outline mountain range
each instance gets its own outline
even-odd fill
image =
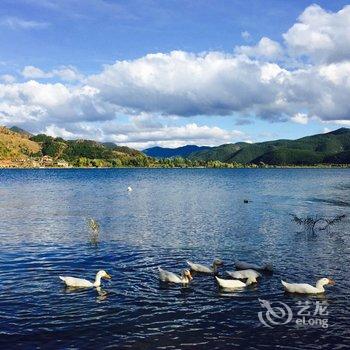
[[[186,146],[175,148],[170,148],[154,147],[143,150],[143,153],[150,157],[161,158],[181,157],[185,158],[188,157],[188,156],[193,153],[209,149],[211,148],[207,146],[187,145]]]
[[[214,147],[190,145],[173,149],[169,148],[155,147],[147,149],[142,152],[125,146],[120,146],[110,142],[103,143],[91,140],[65,140],[61,138],[56,138],[43,134],[34,135],[17,127],[8,128],[0,126],[0,167],[74,166],[81,167],[196,167],[228,167],[251,166],[302,166],[326,164],[350,164],[350,129],[342,128],[326,133],[309,136],[294,140],[279,140],[255,143],[249,143],[241,142]]]
[[[331,132],[304,137],[296,140],[288,140],[284,139],[257,143],[250,143],[240,142],[232,144],[226,144],[215,147],[208,147],[188,153],[188,147],[195,147],[193,146],[188,146],[172,149],[158,147],[150,148],[144,151],[147,154],[156,154],[159,158],[162,154],[166,157],[175,155],[189,159],[193,161],[218,161],[226,163],[252,164],[285,165],[300,165],[333,164],[350,164],[350,128],[341,128]]]

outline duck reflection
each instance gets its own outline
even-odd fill
[[[72,294],[86,294],[91,293],[91,289],[75,287],[64,287],[63,290],[65,293]],[[98,288],[94,288],[94,293],[95,291],[97,295],[96,297],[97,301],[103,301],[107,299],[110,293],[100,287],[96,287]]]

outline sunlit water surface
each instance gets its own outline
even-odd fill
[[[270,349],[278,346],[282,349],[349,349],[350,323],[349,281],[350,275],[349,235],[350,171],[330,169],[213,170],[205,169],[116,169],[42,170],[0,170],[0,344],[3,349],[18,348],[30,349],[41,348],[202,349],[220,349],[245,348]],[[177,272],[186,267],[186,259],[209,264],[217,256],[226,263],[220,274],[224,276],[226,269],[233,270],[233,261],[272,262],[275,268],[274,275],[265,275],[255,287],[233,293],[220,291],[211,276],[196,276],[189,287],[165,286],[159,283],[156,271],[158,265]],[[280,280],[314,283],[318,277],[332,276],[337,284],[328,288],[325,295],[319,297],[293,296],[283,293]],[[290,213],[304,216],[316,214],[327,217],[343,214],[348,216],[330,230],[313,235],[297,232],[301,229],[291,220]],[[264,311],[258,299],[284,302],[294,311],[293,321],[269,328],[259,322],[258,313]],[[328,328],[306,326],[297,328],[295,321],[298,302],[309,301],[314,312],[316,302],[327,302]],[[98,269],[106,269],[113,277],[111,281],[105,282],[101,291],[89,290],[70,291],[65,289],[58,276],[69,275],[93,279]],[[88,218],[95,218],[101,224],[100,241],[96,246],[89,241]],[[127,186],[132,186],[133,192],[127,192]]]

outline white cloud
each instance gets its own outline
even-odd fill
[[[40,132],[53,137],[61,137],[67,139],[73,139],[75,136],[76,135],[68,131],[64,128],[61,128],[55,125],[51,124],[52,125],[49,125],[43,130]]]
[[[86,77],[83,84],[69,86],[62,83],[40,83],[33,80],[22,83],[0,84],[0,120],[8,121],[11,116],[15,120],[30,121],[47,126],[53,124],[59,127],[81,122],[97,123],[107,120],[116,120],[118,115],[137,116],[135,120],[145,130],[155,123],[152,118],[160,115],[164,118],[187,117],[198,115],[235,115],[242,117],[256,116],[271,121],[284,121],[289,119],[295,122],[304,123],[311,117],[317,117],[322,120],[345,120],[349,118],[350,71],[346,63],[335,63],[331,65],[311,66],[294,70],[288,70],[275,63],[256,60],[241,55],[235,56],[216,52],[198,55],[178,51],[168,54],[152,54],[133,61],[119,61],[112,65],[105,66],[102,73]],[[54,71],[48,72],[29,66],[22,71],[25,76],[48,77]],[[157,141],[157,133],[153,132],[145,136]],[[178,132],[186,132],[180,128]],[[122,139],[118,142],[128,142]],[[191,137],[196,140],[194,133]]]
[[[333,120],[329,121],[323,121],[323,123],[329,124],[333,124],[346,127],[350,127],[350,120]]]
[[[260,63],[243,56],[236,56],[215,52],[197,55],[181,51],[174,51],[168,54],[150,54],[134,61],[119,61],[112,65],[105,66],[102,72],[87,79],[88,84],[99,89],[101,98],[129,110],[129,113],[150,112],[168,115],[190,116],[197,115],[229,115],[236,111],[245,111],[257,105],[273,103],[277,93],[276,87],[273,83],[267,84],[262,78],[262,72],[269,63]]]
[[[295,55],[303,55],[316,62],[336,62],[350,58],[350,6],[346,6],[341,10],[335,13],[328,12],[317,5],[313,5],[306,8],[299,18],[297,23],[292,26],[284,35],[285,42],[291,53]]]
[[[241,34],[242,38],[246,41],[250,41],[251,37],[251,35],[248,31],[245,31],[241,32]]]
[[[42,22],[31,20],[27,20],[16,17],[5,17],[1,19],[0,20],[0,26],[5,26],[12,29],[42,29],[48,27],[50,24],[46,22]]]
[[[79,73],[77,69],[75,67],[71,66],[62,66],[58,68],[53,70],[52,71],[53,76],[59,77],[61,80],[68,81],[79,81],[83,79],[85,77],[80,73]]]
[[[100,101],[98,97],[98,90],[90,86],[72,87],[68,87],[60,83],[50,83],[43,84],[32,80],[24,83],[4,84],[0,84],[0,122],[5,123],[11,118],[15,121],[26,122],[35,120],[39,125],[50,124],[54,122],[59,124],[72,123],[83,121],[109,120],[115,117],[116,107],[105,101]]]
[[[48,78],[52,77],[52,75],[48,73],[46,73],[40,69],[36,67],[32,66],[25,66],[22,72],[22,74],[25,78],[38,79],[44,78]]]
[[[348,120],[350,117],[350,107],[347,101],[350,93],[350,84],[348,84],[350,77],[350,73],[347,66],[342,63],[336,63],[330,70],[326,69],[324,65],[320,66],[312,66],[305,69],[301,69],[291,72],[286,79],[283,85],[283,97],[288,105],[289,110],[294,109],[296,113],[304,109],[303,113],[307,113],[309,117],[317,117],[322,120],[337,120],[341,119]],[[342,75],[341,80],[333,74],[329,72],[337,71],[337,75]]]
[[[344,86],[349,87],[350,85],[350,61],[344,61],[342,62],[329,64],[327,65],[323,65],[319,66],[319,72],[320,76],[337,86]]]
[[[151,130],[136,129],[132,130],[128,130],[128,134],[120,133],[118,135],[118,128],[113,131],[112,139],[118,143],[124,142],[147,142],[150,140],[157,141],[184,142],[185,144],[191,141],[193,142],[199,141],[202,143],[211,144],[228,142],[232,142],[235,138],[243,136],[243,133],[239,131],[228,131],[218,127],[198,126],[195,122],[184,126],[167,126]],[[111,133],[111,129],[107,132]]]
[[[57,77],[64,81],[77,81],[83,79],[83,75],[79,73],[75,67],[71,66],[62,66],[51,71],[45,72],[39,68],[32,66],[25,66],[23,70],[22,69],[22,74],[25,78],[30,79],[45,79]]]
[[[304,124],[304,125],[308,123],[308,118],[307,114],[303,113],[296,113],[295,115],[291,117],[291,120],[296,123],[300,124]]]
[[[249,57],[263,58],[272,59],[277,59],[281,57],[283,51],[281,45],[277,42],[270,39],[266,37],[263,37],[256,46],[240,46],[235,49],[236,53],[241,54],[247,55]]]
[[[323,120],[348,119],[350,110],[348,103],[348,96],[350,92],[350,73],[349,64],[343,62],[330,65],[312,66],[294,70],[288,70],[275,63],[254,60],[244,56],[227,55],[215,52],[199,55],[176,51],[169,54],[151,54],[132,61],[119,61],[112,65],[107,65],[101,73],[86,78],[84,88],[78,85],[69,87],[59,83],[44,84],[33,81],[20,84],[8,84],[1,87],[0,92],[6,93],[6,100],[8,104],[25,107],[29,106],[52,119],[67,121],[67,119],[88,120],[113,119],[116,114],[138,115],[142,113],[167,116],[222,115],[256,115],[268,120],[275,121],[291,119],[301,121],[300,116],[296,117],[301,111],[305,114],[304,118],[316,116]],[[56,70],[45,72],[35,67],[26,66],[22,74],[27,77],[45,78],[60,74]]]
[[[13,75],[7,74],[2,75],[0,76],[0,80],[6,83],[13,83],[17,80],[16,79]]]

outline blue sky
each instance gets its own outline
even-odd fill
[[[350,39],[347,30],[350,26],[350,10],[346,1],[300,1],[176,0],[150,1],[84,0],[2,0],[0,4],[0,124],[22,126],[34,132],[43,132],[68,138],[83,137],[111,141],[139,148],[160,145],[173,147],[189,143],[212,145],[245,140],[254,142],[278,138],[296,138],[349,125],[350,113],[346,98],[349,89]]]

